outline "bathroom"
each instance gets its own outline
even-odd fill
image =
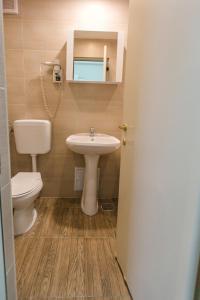
[[[36,262],[43,255],[42,248],[39,256],[35,255],[36,249],[32,249],[32,255],[26,266],[23,262],[22,246],[30,242],[30,237],[55,238],[77,238],[75,245],[83,247],[83,238],[95,237],[98,242],[100,238],[113,238],[115,224],[119,179],[120,150],[101,157],[99,161],[99,182],[98,186],[99,214],[88,218],[81,212],[80,201],[83,185],[83,172],[85,164],[83,155],[75,153],[69,149],[65,141],[70,135],[83,132],[89,132],[90,128],[94,128],[95,133],[105,133],[120,139],[121,131],[118,127],[122,121],[123,97],[123,83],[119,84],[70,83],[66,79],[67,33],[72,29],[115,32],[120,31],[127,35],[128,23],[128,1],[108,1],[103,4],[89,1],[61,1],[59,5],[54,1],[19,1],[19,15],[4,14],[4,25],[7,79],[8,91],[8,112],[9,122],[12,127],[15,120],[50,120],[52,135],[51,145],[45,153],[37,156],[37,170],[41,175],[43,186],[40,193],[40,203],[36,204],[37,218],[32,230],[15,238],[16,250],[16,265],[21,262],[23,270],[17,272],[18,295],[19,299],[29,297],[54,297],[95,296],[91,290],[84,292],[75,290],[75,285],[69,286],[64,292],[61,285],[54,287],[53,294],[42,294],[38,286],[38,295],[25,286],[30,283],[30,279],[25,279],[26,268],[32,263],[31,258]],[[32,172],[32,162],[30,154],[20,154],[16,149],[15,135],[11,131],[10,136],[11,173],[13,178],[18,172]],[[57,58],[62,69],[62,83],[58,84],[53,83],[52,78],[53,66],[48,66],[45,62],[54,62]],[[101,205],[104,201],[108,205],[112,205],[113,212],[101,213]],[[44,274],[35,279],[43,282],[47,276]],[[81,174],[82,178],[75,178],[77,168]],[[87,247],[102,247],[102,244],[92,244]],[[16,229],[15,235],[23,232],[23,228]],[[42,89],[43,87],[48,109],[44,104],[44,98]],[[81,181],[81,188],[75,186],[77,180]],[[96,296],[102,296],[101,285]],[[24,186],[27,175],[26,173],[22,179]],[[38,285],[33,279],[32,287]],[[85,56],[82,51],[78,56]],[[42,212],[46,206],[48,211]],[[43,76],[41,88],[41,75]],[[66,244],[67,249],[71,244]],[[66,264],[66,272],[69,272]],[[59,276],[55,279],[59,281]]]
[[[199,25],[199,4],[192,0],[188,9],[189,0],[172,0],[162,4],[156,0],[146,1],[130,0],[14,0],[10,1],[2,0],[0,4],[0,67],[0,92],[1,216],[0,255],[1,265],[0,295],[2,300],[48,300],[68,299],[113,300],[198,300],[199,284],[197,278],[199,255],[200,204],[199,200],[200,190],[199,184],[200,168],[198,161],[198,128],[200,121],[197,114],[199,107],[198,73],[200,69],[200,62],[197,54],[200,46],[195,36]]]

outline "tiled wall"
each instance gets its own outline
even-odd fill
[[[5,77],[4,68],[4,60],[3,37],[3,31],[2,8],[2,3],[0,0],[0,156],[1,162],[0,183],[0,187],[1,209],[3,229],[4,248],[5,258],[6,276],[7,286],[8,300],[16,300],[15,271],[15,261],[14,257],[13,232],[12,204],[10,182],[10,159],[9,154],[8,131],[7,108],[7,98]],[[2,294],[0,297],[3,297]]]
[[[9,114],[10,121],[23,118],[41,118],[46,119],[47,115],[42,104],[42,100],[39,77],[39,68],[40,62],[53,59],[59,56],[65,75],[66,55],[66,31],[71,28],[97,30],[123,30],[126,34],[128,19],[128,0],[62,0],[58,1],[52,0],[20,0],[20,16],[5,16],[5,32],[7,67]],[[39,157],[38,163],[45,185],[42,192],[44,196],[59,196],[68,197],[79,196],[79,193],[75,193],[73,187],[75,166],[83,166],[84,162],[82,157],[69,151],[65,144],[65,138],[72,133],[87,132],[90,127],[95,127],[96,131],[111,134],[120,138],[118,126],[122,120],[122,109],[123,85],[115,86],[88,84],[69,84],[65,82],[63,86],[63,92],[58,112],[54,122],[52,149],[50,153]],[[116,197],[118,192],[118,184],[120,151],[111,155],[102,157],[100,161],[101,173],[99,193],[100,198],[109,198]],[[18,155],[15,150],[13,137],[11,141],[12,175],[20,170],[31,171],[31,161],[29,157]],[[51,111],[55,110],[55,105],[59,98],[59,89],[51,83],[51,72],[47,70],[45,77],[45,87]]]

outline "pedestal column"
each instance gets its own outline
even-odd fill
[[[82,211],[86,214],[90,216],[95,215],[98,211],[97,189],[97,168],[99,159],[99,155],[84,155],[85,161],[85,169],[84,186],[82,195],[81,204]]]

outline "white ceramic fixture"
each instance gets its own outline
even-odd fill
[[[32,168],[33,172],[20,172],[15,175],[11,180],[12,190],[12,194],[14,213],[13,219],[14,221],[14,234],[17,235],[22,234],[28,231],[33,226],[35,222],[37,217],[37,213],[34,207],[34,200],[36,200],[43,186],[41,175],[37,170],[36,159],[37,154],[43,154],[49,152],[51,147],[51,123],[46,120],[16,120],[13,125],[15,138],[16,146],[18,153],[23,154],[30,154],[32,158]]]
[[[84,155],[85,161],[85,167],[84,186],[82,195],[81,204],[82,211],[86,214],[91,216],[97,213],[98,209],[97,192],[97,168],[100,155],[109,154],[116,150],[120,147],[120,141],[115,137],[104,134],[95,134],[93,132],[89,133],[82,133],[69,136],[66,140],[66,143],[71,150],[77,153]]]

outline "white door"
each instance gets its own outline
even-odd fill
[[[200,180],[200,25],[200,2],[196,0],[170,0],[166,1],[150,0],[130,0],[130,15],[125,83],[124,108],[124,122],[128,124],[128,131],[123,133],[127,143],[122,149],[119,201],[117,240],[117,257],[132,294],[135,300],[192,300],[193,296],[197,264],[199,252]]]

